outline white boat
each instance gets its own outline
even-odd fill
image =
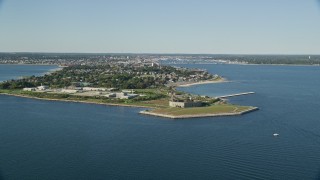
[[[274,133],[274,134],[272,135],[276,137],[280,135],[278,133]]]

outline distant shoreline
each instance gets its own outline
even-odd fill
[[[41,64],[0,64],[0,66],[2,65],[7,66],[12,65],[17,66],[21,65],[34,66],[57,66],[56,68],[50,69],[47,71],[37,75],[38,76],[42,76],[48,74],[55,73],[53,72],[59,71],[63,69],[63,67],[61,67],[58,65],[53,65],[47,64],[49,65]],[[31,76],[33,75],[27,75],[25,76],[21,76],[13,77],[9,79],[3,80],[1,81],[0,79],[0,83],[3,82],[13,79],[17,80],[21,79],[25,77]]]
[[[189,83],[187,82],[176,86],[179,87],[188,87],[198,85],[208,84],[223,83],[232,82],[225,79],[226,78],[222,78],[218,80],[208,80],[196,82]]]
[[[72,100],[63,99],[59,99],[41,98],[35,97],[22,95],[14,94],[4,93],[0,93],[0,95],[11,96],[23,98],[33,99],[47,101],[55,101],[66,102],[77,103],[94,104],[98,105],[115,106],[128,107],[145,108],[151,108],[153,107],[134,105],[124,104],[106,103],[92,102],[88,101]]]
[[[277,66],[316,66],[320,66],[320,64],[260,64],[244,63],[236,63],[232,64],[218,64],[221,65],[258,65],[256,66],[260,65],[264,66],[268,65]],[[7,63],[0,63],[0,65],[24,65],[45,66],[57,66],[66,67],[68,66],[63,66],[59,64],[21,64],[11,63],[13,64]],[[217,63],[211,63],[205,62],[207,63],[195,63],[198,64],[204,64],[213,65],[217,65]],[[173,64],[169,63],[166,65],[180,65],[178,64]],[[195,64],[193,63],[180,63],[183,64]]]
[[[272,66],[304,66],[308,67],[312,66],[310,67],[315,67],[320,66],[320,65],[316,64],[317,65],[305,64],[235,64],[238,65],[242,65],[247,66],[245,65],[258,66],[258,65],[265,66],[269,66],[267,65]],[[231,63],[230,65],[232,65]]]
[[[63,67],[58,66],[58,67],[50,70],[44,73],[45,74],[49,74],[53,73],[57,71],[59,71],[63,69]]]
[[[36,66],[61,66],[58,64],[23,64],[11,63],[13,64],[9,63],[0,63],[0,65],[28,65],[33,66],[31,65]]]

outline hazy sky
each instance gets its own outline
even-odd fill
[[[30,52],[115,52],[122,53],[126,52],[139,53],[221,53],[232,54],[236,53],[255,54],[320,54],[320,4],[318,0],[4,0],[0,1],[0,52]]]

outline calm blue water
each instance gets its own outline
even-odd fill
[[[233,81],[232,83],[212,84],[191,87],[183,89],[197,94],[216,95],[252,91],[257,94],[242,97],[230,98],[231,103],[259,106],[260,110],[243,116],[233,117],[205,118],[182,120],[169,120],[161,118],[138,115],[140,108],[111,107],[100,105],[44,101],[4,96],[0,96],[0,179],[139,179],[320,179],[320,173],[320,71],[320,67],[272,66],[210,65],[188,65],[193,67],[206,68],[211,72],[220,74]],[[276,132],[281,136],[276,138],[271,135]]]
[[[24,76],[29,76],[34,75],[39,76],[37,75],[42,75],[48,72],[48,71],[58,69],[58,66],[52,65],[45,65],[41,66],[37,65],[0,65],[0,82],[3,81],[7,80],[20,78]]]

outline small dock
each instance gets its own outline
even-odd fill
[[[219,96],[216,98],[225,98],[239,96],[246,95],[255,94],[255,92],[246,92],[242,93],[233,94],[229,95]]]

